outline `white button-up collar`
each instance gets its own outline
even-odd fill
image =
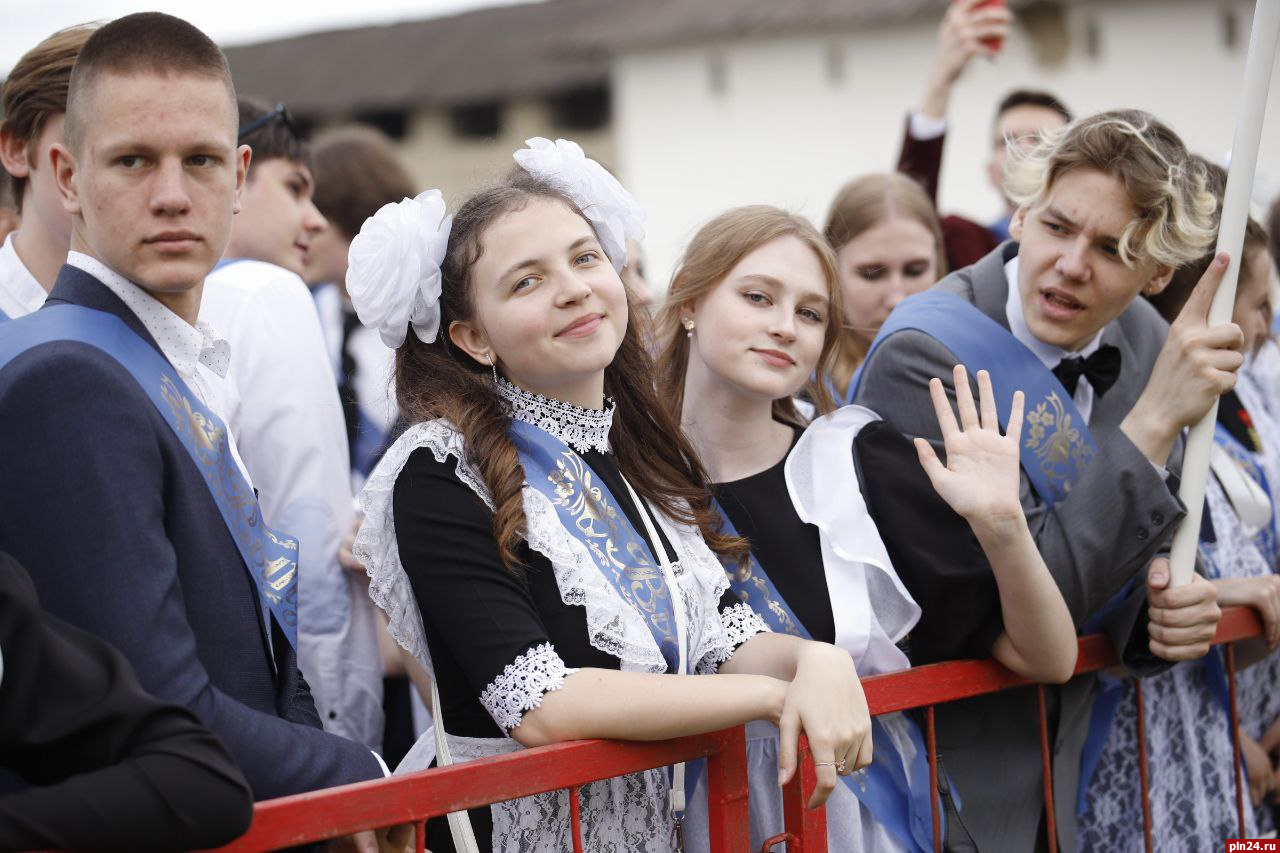
[[[41,307],[47,297],[46,292],[18,255],[13,242],[14,235],[10,233],[0,247],[0,312],[13,319],[33,312]]]
[[[196,364],[202,364],[220,378],[226,377],[230,361],[230,345],[206,322],[200,319],[194,327],[140,287],[96,259],[75,251],[68,254],[68,263],[93,276],[117,295],[138,318],[157,343],[163,353],[185,379],[197,373]]]

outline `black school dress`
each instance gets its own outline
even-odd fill
[[[412,427],[387,454],[364,496],[376,534],[380,512],[394,521],[393,541],[362,545],[363,529],[356,550],[372,551],[371,595],[389,614],[393,634],[412,652],[416,647],[403,589],[388,581],[398,564],[421,618],[417,630],[435,674],[455,761],[519,748],[508,736],[523,716],[578,667],[663,671],[664,663],[641,620],[625,626],[628,605],[611,588],[603,592],[595,565],[571,559],[565,532],[525,488],[529,538],[518,547],[519,569],[511,572],[502,563],[492,530],[492,514],[476,471],[463,462],[461,437],[443,422],[433,422]],[[709,673],[764,626],[725,589],[721,566],[695,533],[652,514],[686,602],[690,668]],[[662,849],[667,842],[666,772],[658,770],[588,786],[583,793],[583,837],[588,849],[610,851]],[[567,799],[561,792],[470,812],[481,850],[558,851],[567,838]],[[553,417],[530,420],[579,443],[579,454],[614,496],[618,509],[653,549],[637,507],[631,501],[613,455],[605,450],[612,409],[603,423],[598,412],[543,400],[554,408]],[[454,849],[444,819],[429,823],[427,845],[435,851]]]

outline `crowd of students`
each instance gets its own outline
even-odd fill
[[[190,23],[154,12],[57,32],[25,55],[4,83],[0,149],[16,214],[0,255],[0,848],[169,849],[217,845],[244,831],[254,801],[578,738],[658,740],[747,723],[752,848],[782,831],[781,786],[796,772],[798,735],[808,736],[832,850],[928,851],[936,803],[949,850],[1048,850],[1034,687],[939,706],[937,788],[915,714],[870,717],[858,678],[944,660],[987,656],[1046,688],[1060,849],[1135,850],[1143,834],[1134,726],[1136,678],[1145,686],[1152,818],[1160,849],[1204,850],[1235,834],[1234,776],[1249,786],[1249,834],[1275,831],[1269,797],[1280,791],[1280,553],[1271,483],[1280,481],[1280,351],[1271,335],[1274,236],[1250,220],[1232,323],[1209,325],[1208,306],[1228,264],[1213,252],[1226,175],[1151,114],[1123,109],[1075,119],[1051,94],[1017,91],[996,112],[991,171],[1010,209],[990,227],[934,210],[949,89],[966,64],[1009,35],[1010,12],[965,0],[949,7],[921,105],[909,115],[898,172],[858,176],[838,192],[824,226],[763,203],[724,211],[694,233],[655,313],[643,305],[643,209],[616,178],[570,140],[531,139],[498,181],[456,201],[416,187],[391,143],[371,128],[341,127],[306,141],[285,106],[236,94],[223,53]],[[702,767],[692,763],[605,780],[582,788],[584,842],[593,852],[708,848]],[[569,848],[568,798],[562,790],[428,822],[430,850],[559,851]],[[1177,496],[1183,431],[1221,402],[1196,576],[1171,587],[1167,544],[1186,511]],[[1222,657],[1209,646],[1224,605],[1256,607],[1267,630],[1239,681],[1243,769],[1234,764]],[[1124,664],[1114,673],[1074,677],[1078,634],[1106,632]],[[412,832],[399,826],[343,840],[358,850],[406,850]]]

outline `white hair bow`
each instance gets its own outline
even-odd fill
[[[346,281],[348,294],[362,323],[377,330],[386,346],[396,348],[403,344],[409,325],[420,340],[429,344],[437,338],[440,325],[441,266],[445,256],[452,223],[439,190],[432,189],[413,198],[385,205],[366,221],[350,246]]]
[[[643,240],[645,214],[636,199],[600,164],[586,156],[578,143],[562,139],[553,142],[539,136],[526,141],[527,148],[515,152],[514,157],[517,163],[531,175],[547,182],[570,198],[594,226],[603,249],[617,271],[621,272],[627,261],[626,239]]]

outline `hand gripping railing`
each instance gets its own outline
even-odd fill
[[[344,836],[360,830],[414,823],[417,850],[422,853],[425,819],[459,810],[560,789],[569,790],[574,853],[584,853],[577,790],[585,783],[706,756],[710,847],[713,853],[741,853],[749,848],[745,731],[742,727],[655,743],[581,741],[536,748],[427,771],[261,802],[255,808],[253,824],[246,834],[221,851],[266,851]],[[936,791],[937,771],[934,706],[1032,684],[991,660],[940,663],[862,680],[872,715],[923,708],[931,778]],[[767,840],[766,850],[785,843],[787,853],[826,853],[825,811],[804,808],[817,782],[806,744],[801,743],[800,770],[784,789],[785,834]],[[1057,851],[1051,760],[1043,686],[1036,686],[1049,851]],[[1232,607],[1224,612],[1213,643],[1220,644],[1261,636],[1262,626],[1253,609]],[[1080,639],[1077,676],[1119,663],[1106,637],[1093,635]],[[1152,850],[1145,750],[1145,718],[1140,679],[1137,683],[1140,776],[1147,852]],[[1234,649],[1228,644],[1225,657],[1231,700],[1231,729],[1237,765],[1240,751],[1235,696]],[[1246,798],[1237,772],[1236,800],[1240,837],[1244,835]],[[935,797],[933,821],[935,850],[941,851],[940,815]]]

